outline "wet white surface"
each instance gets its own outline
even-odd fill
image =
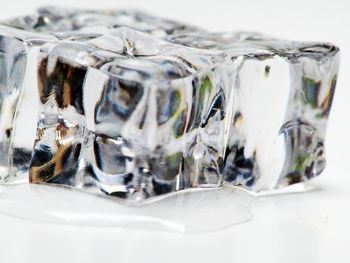
[[[47,223],[24,220],[9,216],[1,215],[0,238],[1,262],[134,262],[349,262],[348,249],[350,245],[349,234],[349,204],[350,196],[347,185],[331,183],[332,180],[320,180],[313,183],[316,189],[308,192],[292,194],[267,196],[254,199],[251,207],[254,217],[251,221],[218,231],[186,234],[161,230],[154,230],[129,226],[94,226]]]
[[[201,190],[194,190],[190,192],[180,192],[163,197],[151,202],[141,205],[120,200],[118,198],[94,195],[69,188],[46,185],[24,184],[17,184],[8,186],[0,185],[0,214],[27,220],[60,225],[65,224],[79,226],[104,227],[155,230],[167,232],[188,233],[200,233],[216,231],[249,221],[253,218],[250,208],[253,198],[251,194],[246,191],[237,188],[227,187],[221,189]]]
[[[326,143],[328,159],[327,169],[322,176],[311,183],[316,190],[295,194],[267,196],[254,199],[250,207],[254,217],[250,221],[222,230],[198,234],[192,233],[185,234],[172,231],[151,230],[113,225],[102,227],[83,224],[60,224],[21,219],[11,216],[0,214],[0,262],[185,262],[260,262],[307,263],[350,262],[350,181],[349,174],[350,96],[350,35],[348,31],[350,24],[350,3],[345,0],[293,1],[283,2],[275,0],[257,1],[190,1],[180,0],[171,2],[156,0],[140,1],[132,0],[115,2],[106,0],[97,2],[76,0],[74,6],[83,3],[83,7],[114,7],[133,6],[166,17],[194,23],[216,31],[235,30],[248,30],[261,31],[275,36],[299,40],[321,40],[333,42],[339,45],[342,51],[339,79],[329,126]],[[27,13],[32,10],[34,5],[56,4],[49,0],[13,0],[0,7],[1,18]],[[66,5],[74,5],[72,1],[62,0],[57,4]]]

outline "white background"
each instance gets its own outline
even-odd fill
[[[179,0],[175,1],[147,0],[142,1],[74,0],[47,1],[33,0],[1,0],[0,11],[1,19],[32,12],[37,5],[64,5],[97,8],[112,8],[135,7],[166,18],[178,20],[204,27],[214,31],[245,30],[261,31],[279,37],[297,40],[328,41],[337,44],[341,50],[341,62],[339,78],[328,130],[326,143],[328,159],[327,170],[312,183],[318,190],[305,193],[265,197],[255,200],[251,208],[255,217],[251,221],[225,230],[202,234],[183,234],[107,227],[103,228],[80,226],[47,224],[22,220],[0,214],[0,262],[188,262],[296,262],[300,263],[343,262],[350,262],[350,175],[348,167],[350,163],[350,23],[350,2],[345,0],[327,0],[311,1],[301,0],[281,1],[275,0],[247,1],[203,1]]]

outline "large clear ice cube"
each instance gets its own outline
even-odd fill
[[[141,201],[153,197],[185,189],[219,187],[224,184],[237,185],[256,191],[269,190],[308,180],[321,172],[325,166],[324,147],[325,130],[335,88],[339,61],[338,47],[325,43],[307,43],[277,40],[257,33],[212,33],[205,30],[132,11],[96,11],[59,9],[61,8],[41,8],[35,14],[1,22],[0,28],[0,145],[2,153],[0,160],[0,176],[3,183],[29,179],[32,183],[47,183],[70,186],[98,193],[102,192],[131,200]]]

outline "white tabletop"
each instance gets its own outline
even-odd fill
[[[150,230],[137,227],[123,227],[112,225],[103,227],[74,224],[47,223],[37,220],[27,220],[0,213],[0,262],[131,262],[284,262],[312,263],[335,262],[350,262],[350,182],[348,166],[350,162],[350,66],[350,2],[345,0],[315,1],[298,0],[285,2],[276,0],[256,1],[199,1],[179,0],[170,2],[158,0],[136,1],[114,1],[60,0],[57,4],[90,7],[110,7],[117,8],[129,6],[148,11],[157,15],[196,24],[216,31],[239,30],[248,30],[261,31],[279,37],[298,40],[316,40],[333,42],[341,47],[341,64],[338,84],[330,119],[326,142],[326,150],[328,158],[328,166],[322,175],[309,184],[314,189],[307,192],[267,196],[253,199],[249,206],[252,216],[243,223],[212,232],[183,234],[175,231]],[[11,0],[1,4],[0,17],[5,18],[30,12],[38,5],[52,5],[54,1],[26,0]],[[213,220],[221,219],[212,215]],[[227,193],[226,198],[233,197]]]

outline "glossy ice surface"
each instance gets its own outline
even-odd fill
[[[0,25],[0,114],[1,180],[6,183],[29,178],[30,182],[66,185],[98,193],[102,192],[130,200],[139,201],[184,189],[218,187],[224,184],[238,185],[254,191],[269,190],[308,180],[321,172],[325,165],[324,145],[325,129],[335,89],[339,60],[338,48],[328,43],[314,43],[277,40],[257,33],[236,32],[232,33],[212,33],[202,29],[132,11],[95,11],[52,8],[40,8],[34,15],[3,21]]]

